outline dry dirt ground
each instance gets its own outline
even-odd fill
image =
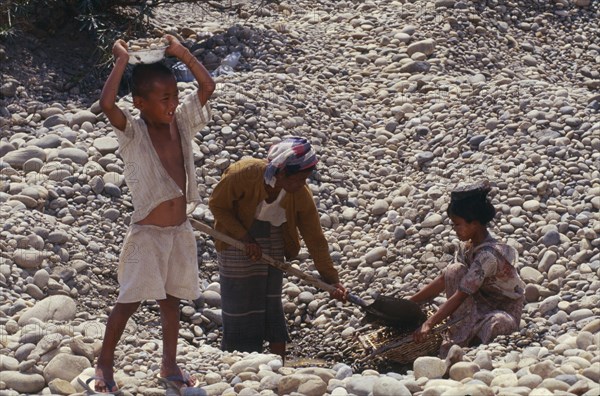
[[[81,104],[84,108],[97,100],[104,81],[108,74],[111,59],[110,48],[101,49],[97,41],[88,33],[82,30],[81,24],[74,20],[70,21],[56,21],[51,26],[37,27],[29,26],[25,29],[19,29],[15,35],[6,39],[0,38],[0,85],[11,79],[15,79],[26,93],[11,97],[0,97],[0,108],[20,100],[37,100],[47,103],[57,102]],[[184,4],[161,5],[153,10],[154,17],[146,20],[145,28],[149,31],[156,27],[156,20],[171,22],[177,26],[179,16],[201,11],[206,12],[206,6],[201,4]],[[220,13],[213,8],[211,12],[218,17]]]
[[[52,35],[35,32],[22,32],[10,40],[0,41],[0,48],[4,49],[5,54],[1,62],[0,71],[3,83],[8,79],[17,80],[19,86],[24,87],[25,92],[13,98],[3,98],[7,105],[13,101],[23,99],[38,100],[43,102],[66,101],[80,102],[85,105],[94,100],[101,85],[105,71],[99,65],[100,54],[97,49],[95,42],[77,30],[75,26],[68,25],[60,31]]]

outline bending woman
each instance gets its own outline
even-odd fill
[[[455,262],[449,265],[443,274],[410,298],[414,302],[420,303],[434,298],[444,291],[448,300],[413,334],[417,342],[424,340],[434,326],[449,317],[449,320],[461,319],[458,323],[450,327],[447,339],[442,343],[440,354],[443,358],[454,343],[460,346],[472,346],[489,343],[498,335],[507,334],[518,330],[524,301],[524,284],[520,278],[515,267],[518,260],[518,254],[514,248],[499,242],[489,233],[487,226],[497,212],[487,197],[491,187],[485,182],[474,186],[463,187],[451,193],[451,201],[447,211],[457,235],[462,243],[455,256]]]
[[[259,261],[263,252],[281,262],[284,258],[293,259],[300,250],[299,232],[305,243],[318,271],[323,279],[337,288],[331,296],[344,301],[347,292],[339,282],[338,272],[333,266],[316,207],[306,181],[316,167],[318,160],[309,142],[303,138],[295,137],[286,139],[270,148],[266,160],[250,158],[242,159],[228,168],[209,199],[209,207],[214,216],[216,229],[245,243],[246,251],[242,252],[221,242],[216,243],[218,257],[222,303],[223,332],[222,349],[228,351],[263,351],[263,341],[269,341],[270,352],[278,354],[285,360],[285,346],[289,338],[282,305],[282,271]]]

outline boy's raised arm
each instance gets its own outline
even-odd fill
[[[127,120],[121,109],[117,106],[116,101],[120,82],[129,61],[129,55],[127,51],[127,45],[124,40],[120,39],[115,42],[112,50],[115,60],[114,66],[103,88],[100,99],[100,106],[102,110],[106,115],[110,123],[116,128],[120,130],[125,130]]]
[[[200,63],[196,57],[192,55],[188,49],[184,46],[172,35],[167,35],[163,36],[169,41],[169,46],[165,52],[169,55],[175,56],[183,62],[193,74],[199,86],[198,95],[201,105],[204,106],[214,91],[215,87],[215,83],[206,68]]]

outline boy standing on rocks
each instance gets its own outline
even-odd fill
[[[129,111],[116,105],[116,100],[119,84],[129,60],[127,45],[123,40],[117,40],[113,47],[115,65],[103,88],[100,105],[117,134],[121,155],[131,171],[125,173],[126,182],[131,192],[134,210],[119,261],[118,277],[120,290],[117,302],[108,319],[106,330],[94,377],[88,381],[95,380],[94,391],[114,393],[118,391],[113,375],[114,351],[128,320],[143,300],[156,299],[160,308],[163,336],[163,352],[160,377],[167,380],[183,394],[193,386],[191,378],[176,365],[176,351],[179,326],[179,299],[195,299],[199,297],[198,274],[196,243],[192,228],[187,217],[200,200],[196,182],[192,146],[193,135],[210,120],[208,101],[216,85],[204,67],[174,36],[165,35],[169,44],[165,54],[177,57],[189,68],[199,85],[197,91],[184,97],[180,103],[176,80],[170,69],[161,63],[135,65],[132,72],[132,88],[133,104],[141,113],[134,118]]]

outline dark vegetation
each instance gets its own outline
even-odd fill
[[[159,7],[182,3],[187,3],[205,11],[209,10],[226,13],[240,13],[243,7],[246,15],[267,4],[278,0],[264,0],[247,4],[229,0],[1,0],[0,5],[0,72],[3,82],[12,78],[28,88],[37,85],[36,96],[42,100],[58,99],[56,93],[67,93],[72,97],[79,94],[88,95],[99,89],[110,68],[112,58],[111,49],[116,38],[129,39],[162,35],[152,24],[152,18]]]
[[[47,35],[54,35],[65,29],[72,29],[74,33],[78,32],[85,35],[103,48],[113,43],[116,36],[135,37],[144,36],[149,26],[149,22],[156,8],[163,5],[182,3],[191,3],[224,11],[241,8],[241,4],[235,4],[230,0],[215,1],[211,0],[7,0],[0,3],[0,40],[4,41],[16,38],[19,34],[28,33]]]

